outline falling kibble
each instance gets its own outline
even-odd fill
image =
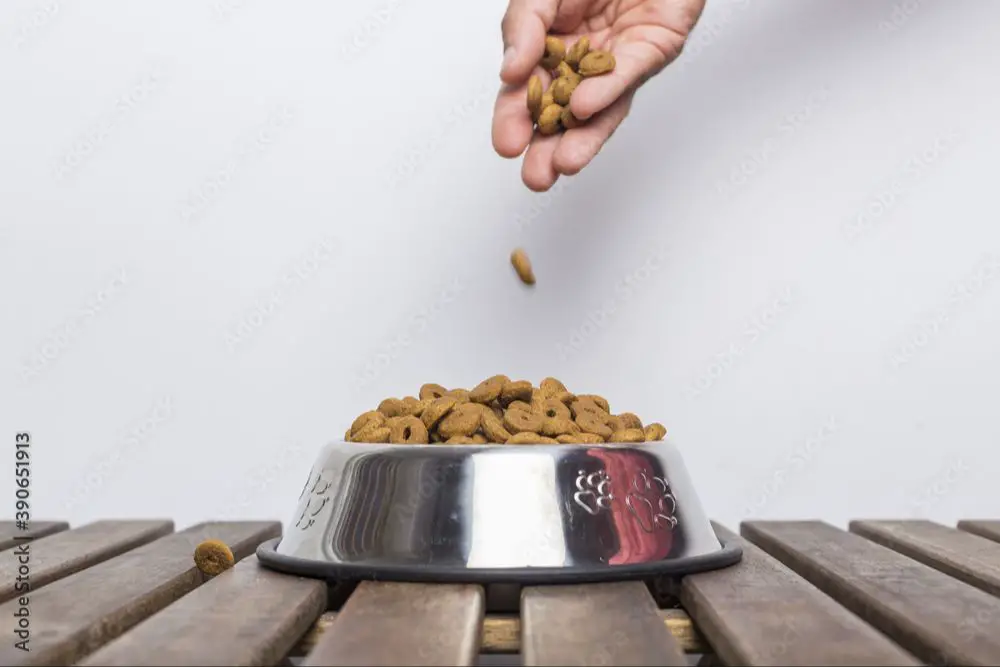
[[[512,265],[521,281],[527,285],[535,285],[535,279],[529,258],[523,249],[518,248],[512,252],[510,260]]]
[[[199,570],[208,576],[215,576],[232,567],[235,563],[234,555],[226,544],[219,540],[210,539],[199,544],[196,548],[194,555],[194,561]]]

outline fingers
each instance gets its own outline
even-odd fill
[[[551,188],[557,180],[559,175],[554,168],[553,157],[562,137],[558,135],[543,136],[538,133],[533,139],[526,153],[522,167],[522,180],[528,188],[536,192],[544,192]]]
[[[505,83],[516,85],[525,81],[543,55],[545,38],[555,19],[558,8],[558,0],[510,0],[501,28],[505,50],[500,77]]]
[[[564,34],[576,32],[581,25],[587,12],[593,7],[593,0],[561,0],[558,5],[558,10],[557,15],[551,27],[551,32]],[[571,45],[567,42],[567,47]]]
[[[574,91],[570,103],[572,112],[577,118],[586,119],[607,108],[623,96],[626,91],[639,85],[662,68],[666,64],[666,59],[662,51],[648,43],[631,42],[619,44],[613,51],[615,58],[615,68],[611,73],[583,80]]]
[[[558,173],[566,175],[575,175],[590,163],[628,115],[635,93],[634,89],[630,89],[599,115],[595,117],[586,125],[566,131],[552,157],[553,167]]]
[[[527,187],[536,192],[544,192],[551,188],[561,175],[575,175],[590,163],[628,115],[635,91],[630,89],[614,104],[584,126],[568,130],[561,135],[543,136],[537,134],[531,139],[522,168],[522,179]]]
[[[532,139],[533,129],[533,122],[526,105],[527,83],[515,86],[505,85],[501,87],[494,109],[492,125],[492,140],[495,151],[502,157],[513,158],[522,154]],[[534,73],[540,77],[543,87],[548,87],[551,76],[541,68],[537,68]]]

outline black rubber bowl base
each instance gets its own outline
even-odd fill
[[[274,538],[259,545],[256,552],[259,562],[267,568],[283,573],[334,582],[348,580],[392,581],[422,583],[471,583],[488,585],[506,583],[528,585],[593,583],[643,579],[653,577],[677,577],[725,568],[737,564],[742,559],[742,546],[720,539],[723,548],[711,554],[633,565],[561,568],[550,567],[530,568],[460,568],[419,565],[371,565],[326,562],[281,555],[276,550],[281,538]]]

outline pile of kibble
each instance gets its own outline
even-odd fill
[[[573,394],[556,378],[546,378],[535,388],[530,381],[515,381],[504,375],[494,375],[471,389],[449,389],[434,383],[423,384],[417,397],[385,398],[375,410],[365,412],[356,418],[344,436],[346,441],[364,443],[426,444],[477,444],[498,443],[516,445],[561,444],[637,443],[664,439],[667,430],[659,423],[644,425],[638,416],[630,412],[613,414],[607,400],[595,394]]]

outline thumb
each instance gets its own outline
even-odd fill
[[[505,49],[500,75],[502,80],[508,84],[519,84],[527,79],[544,54],[545,39],[556,17],[558,9],[558,0],[511,0],[502,22],[501,29]]]

